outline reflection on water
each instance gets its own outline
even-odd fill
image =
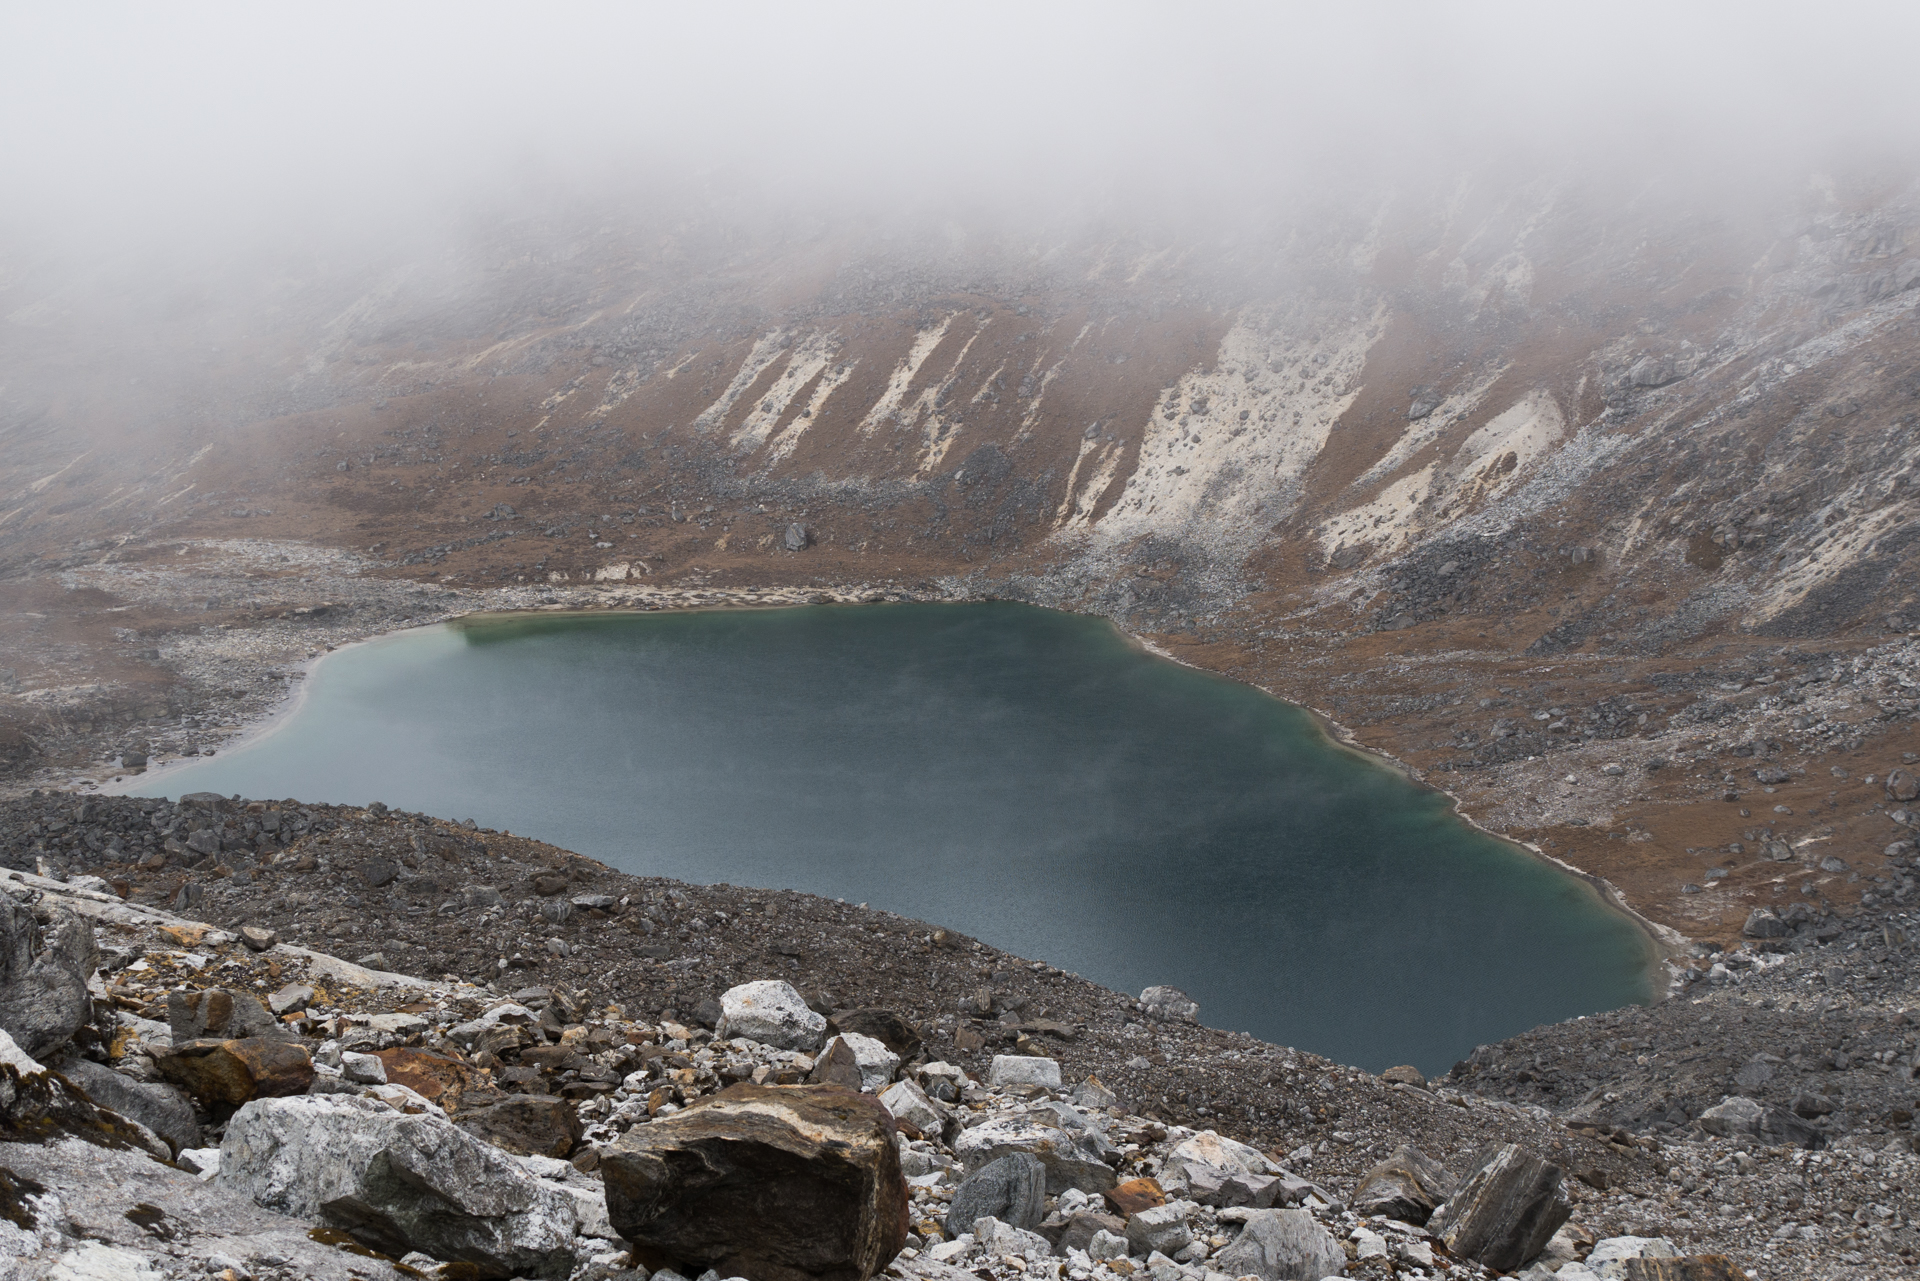
[[[1126,991],[1166,982],[1194,995],[1205,1021],[1377,1070],[1402,1061],[1441,1071],[1483,1040],[1647,997],[1647,940],[1584,885],[1460,823],[1442,798],[1324,739],[1305,712],[1240,685],[1145,655],[1102,621],[1010,604],[879,606],[639,615],[510,615],[409,632],[339,652],[315,669],[304,705],[255,744],[154,778],[148,788],[396,805],[534,836],[643,874],[814,891],[941,923]]]

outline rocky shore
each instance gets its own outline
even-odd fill
[[[1166,988],[1130,997],[925,923],[802,894],[631,877],[538,842],[421,815],[197,795],[178,802],[46,792],[0,803],[0,852],[12,921],[1,1024],[18,1048],[3,1151],[19,1212],[7,1248],[20,1276],[352,1275],[639,1276],[858,1277],[877,1267],[934,1281],[1040,1272],[1079,1281],[1448,1275],[1879,1277],[1912,1265],[1916,996],[1911,959],[1920,931],[1896,906],[1794,919],[1756,914],[1748,940],[1680,965],[1682,994],[1658,1006],[1577,1019],[1478,1050],[1444,1078],[1368,1073],[1216,1028]],[[811,1218],[839,1245],[786,1255],[777,1213],[717,1210],[681,1152],[735,1180],[819,1174]],[[868,1165],[821,1174],[813,1143],[830,1121]],[[896,1207],[883,1201],[890,1158],[905,1181]],[[1670,1250],[1688,1263],[1623,1258]]]

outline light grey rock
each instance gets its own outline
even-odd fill
[[[1623,1236],[1598,1240],[1584,1262],[1585,1266],[1607,1281],[1625,1276],[1627,1272],[1625,1261],[1630,1259],[1653,1258],[1677,1258],[1680,1254],[1671,1241],[1665,1238]]]
[[[981,1245],[990,1260],[1017,1256],[1029,1262],[1037,1262],[1052,1257],[1052,1248],[1045,1238],[1036,1233],[1016,1227],[992,1217],[984,1216],[975,1221],[971,1230],[977,1244]]]
[[[970,1173],[1003,1156],[1024,1151],[1036,1157],[1047,1171],[1047,1192],[1054,1195],[1071,1187],[1095,1194],[1116,1186],[1117,1177],[1101,1157],[1101,1140],[1089,1130],[1063,1129],[1050,1118],[1029,1113],[1003,1115],[963,1131],[953,1140],[953,1151]]]
[[[91,1021],[93,1006],[86,984],[99,965],[99,952],[90,923],[63,908],[51,908],[51,922],[42,928],[32,909],[0,894],[0,1026],[26,1054],[38,1058],[67,1042],[81,1025]]]
[[[387,1080],[384,1064],[375,1054],[346,1051],[341,1054],[340,1068],[345,1079],[351,1082],[374,1085],[385,1084]]]
[[[1239,1236],[1211,1260],[1214,1267],[1230,1277],[1258,1276],[1265,1281],[1316,1281],[1343,1274],[1348,1260],[1341,1244],[1304,1209],[1259,1210],[1250,1213]]]
[[[835,1043],[843,1044],[850,1050],[859,1074],[861,1091],[867,1093],[880,1093],[891,1082],[901,1063],[901,1059],[878,1040],[858,1033],[849,1032],[837,1035],[828,1040],[822,1050],[822,1057],[832,1052]]]
[[[743,1038],[781,1049],[812,1053],[820,1049],[826,1030],[826,1018],[808,1008],[803,998],[790,984],[779,980],[762,980],[739,985],[726,991],[721,998],[722,1015],[716,1032],[721,1039]]]
[[[338,1227],[366,1246],[397,1257],[417,1249],[440,1259],[473,1263],[484,1277],[565,1277],[571,1272],[577,1215],[570,1198],[541,1182],[508,1155],[431,1113],[408,1115],[364,1097],[328,1095],[259,1100],[246,1104],[228,1121],[217,1184],[244,1193],[265,1208]]]
[[[1017,1152],[992,1160],[962,1181],[952,1198],[946,1218],[946,1232],[952,1237],[971,1230],[975,1219],[991,1217],[1020,1229],[1032,1229],[1040,1224],[1045,1214],[1046,1172],[1039,1160],[1029,1153]]]
[[[1095,1232],[1085,1251],[1093,1261],[1098,1262],[1129,1257],[1130,1248],[1126,1238],[1103,1229]]]
[[[1792,929],[1770,909],[1758,907],[1752,910],[1743,927],[1742,932],[1746,937],[1759,939],[1782,938],[1788,936]]]
[[[1089,1110],[1101,1110],[1119,1105],[1119,1098],[1096,1076],[1089,1076],[1073,1090],[1068,1099],[1077,1107]]]
[[[1775,1146],[1789,1145],[1806,1148],[1816,1148],[1824,1145],[1825,1137],[1817,1128],[1792,1112],[1764,1105],[1752,1099],[1743,1097],[1727,1097],[1720,1103],[1702,1113],[1698,1121],[1707,1132],[1722,1137],[1753,1137]]]
[[[1167,986],[1152,986],[1143,990],[1139,999],[1144,1011],[1149,1018],[1159,1021],[1190,1021],[1196,1019],[1199,1008],[1197,1003],[1180,990]]]
[[[136,1081],[101,1064],[75,1057],[61,1065],[60,1071],[98,1104],[142,1124],[159,1136],[175,1151],[199,1147],[204,1140],[190,1100],[177,1086]]]
[[[1127,1221],[1126,1238],[1130,1246],[1137,1252],[1150,1254],[1155,1251],[1170,1255],[1185,1248],[1193,1239],[1188,1219],[1192,1211],[1191,1202],[1171,1201],[1166,1204],[1135,1213]]]
[[[923,1136],[937,1138],[942,1134],[947,1118],[946,1110],[930,1099],[920,1087],[910,1080],[902,1079],[881,1092],[880,1101],[897,1121],[910,1125]]]
[[[1050,1058],[1031,1056],[994,1055],[989,1071],[988,1084],[996,1088],[1011,1085],[1039,1085],[1051,1089],[1061,1088],[1062,1079],[1058,1062]]]
[[[1526,1152],[1516,1144],[1504,1144],[1486,1151],[1475,1163],[1475,1168],[1436,1210],[1426,1227],[1454,1253],[1503,1271],[1516,1271],[1541,1253],[1551,1238],[1571,1215],[1571,1206],[1562,1187],[1563,1170]]]

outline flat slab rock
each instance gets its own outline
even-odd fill
[[[42,1235],[44,1248],[16,1260],[23,1276],[40,1275],[64,1259],[69,1271],[87,1275],[82,1266],[107,1249],[142,1259],[156,1275],[177,1275],[178,1259],[168,1253],[168,1246],[182,1247],[196,1259],[220,1252],[246,1264],[257,1276],[284,1275],[323,1281],[360,1281],[401,1275],[385,1264],[311,1239],[311,1224],[260,1208],[247,1196],[161,1164],[138,1152],[108,1150],[72,1138],[45,1145],[0,1144],[0,1167],[45,1187],[58,1201],[63,1224],[40,1222],[34,1230]],[[284,1261],[276,1266],[264,1263],[270,1258]],[[84,1241],[74,1234],[84,1227]]]

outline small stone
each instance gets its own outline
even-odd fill
[[[1090,1075],[1070,1094],[1070,1101],[1076,1107],[1086,1110],[1101,1110],[1119,1105],[1119,1098],[1096,1076]]]
[[[1766,908],[1754,908],[1750,913],[1741,931],[1746,937],[1766,939],[1787,937],[1792,931],[1772,910]]]
[[[315,997],[314,989],[306,984],[289,983],[271,995],[268,999],[269,1009],[277,1016],[301,1012],[307,1009]]]
[[[273,947],[278,941],[276,932],[271,929],[257,926],[243,926],[239,931],[241,941],[252,952],[263,952]]]
[[[1428,1088],[1428,1081],[1418,1069],[1410,1065],[1403,1065],[1386,1069],[1380,1075],[1380,1079],[1387,1082],[1405,1084],[1424,1090]]]
[[[201,1040],[180,1045],[155,1060],[163,1077],[185,1089],[204,1104],[242,1104],[254,1099],[269,1099],[304,1093],[314,1078],[313,1066],[306,1047],[285,1039],[245,1038],[225,1041]]]
[[[1104,1200],[1117,1214],[1126,1217],[1144,1210],[1166,1204],[1168,1197],[1158,1182],[1151,1177],[1141,1177],[1121,1183],[1103,1193]]]

